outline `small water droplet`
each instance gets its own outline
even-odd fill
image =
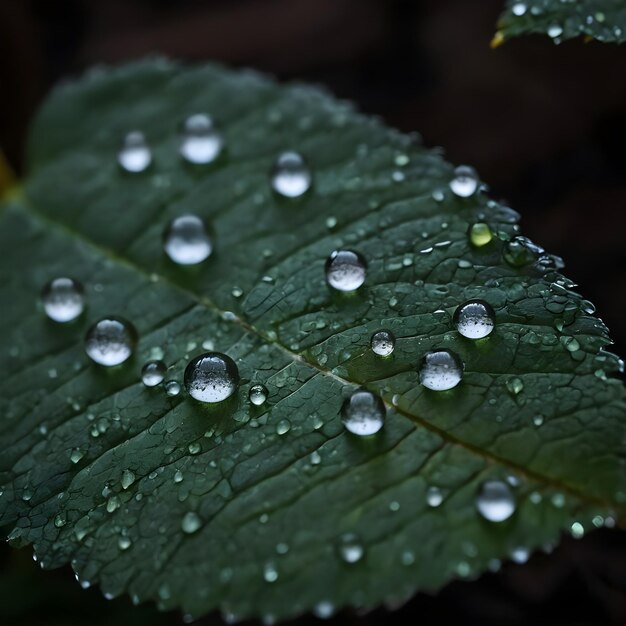
[[[426,501],[429,506],[434,508],[440,506],[443,501],[443,495],[442,490],[435,486],[432,486],[427,489],[426,494]]]
[[[199,454],[201,452],[202,448],[199,442],[193,442],[188,445],[188,450],[190,454],[195,455]]]
[[[164,362],[160,360],[147,361],[142,368],[141,375],[143,384],[147,387],[154,387],[162,382],[166,373],[167,368]]]
[[[276,433],[279,435],[283,435],[287,433],[288,433],[291,428],[291,425],[288,419],[283,419],[278,422],[278,423],[276,427]]]
[[[263,577],[266,582],[271,583],[276,582],[279,576],[277,569],[274,563],[269,562],[264,565],[263,572]]]
[[[327,619],[331,618],[334,614],[335,610],[334,605],[329,601],[320,601],[313,607],[313,612],[316,617],[320,619]]]
[[[493,234],[488,224],[481,222],[479,222],[472,225],[469,230],[469,237],[472,245],[478,248],[482,247],[490,243],[493,238]]]
[[[200,263],[205,260],[211,255],[213,247],[204,222],[200,217],[192,214],[185,214],[172,219],[167,225],[163,234],[163,243],[164,251],[173,262],[180,265],[192,265]]]
[[[54,523],[55,527],[60,528],[66,525],[67,521],[65,515],[65,514],[60,513],[56,515],[54,519]]]
[[[547,33],[550,37],[554,39],[559,37],[562,35],[563,31],[562,27],[557,24],[553,24],[548,27]]]
[[[132,542],[130,538],[126,536],[120,536],[118,539],[118,548],[123,551],[124,551],[130,548],[132,544]]]
[[[188,393],[193,398],[201,402],[214,403],[225,400],[235,392],[239,383],[239,374],[237,366],[231,358],[224,354],[213,352],[207,352],[196,357],[190,361],[185,370],[184,377],[184,383]]]
[[[525,3],[521,2],[516,2],[512,7],[512,11],[515,16],[522,16],[526,13],[527,9],[527,7]]]
[[[501,522],[506,520],[512,516],[516,508],[515,499],[511,490],[506,482],[498,480],[488,480],[483,483],[480,488],[476,500],[476,508],[483,518],[491,522]]]
[[[345,533],[340,537],[337,548],[340,557],[345,563],[352,564],[356,563],[363,558],[365,551],[363,546],[358,536],[353,533]]]
[[[367,263],[364,258],[360,253],[350,250],[335,250],[327,259],[325,268],[326,274],[326,281],[332,288],[344,292],[349,292],[354,291],[363,285],[366,277]]]
[[[442,391],[451,389],[458,385],[462,379],[464,367],[462,361],[453,352],[444,349],[427,352],[423,357],[421,366],[419,372],[419,378],[422,385],[429,389],[436,391]]]
[[[94,362],[104,366],[116,366],[127,360],[132,354],[137,342],[137,334],[133,325],[128,321],[118,317],[108,317],[101,319],[90,327],[85,336],[85,350],[87,354]]]
[[[122,473],[121,484],[123,489],[126,490],[134,483],[136,478],[134,473],[130,469],[125,469]]]
[[[517,395],[523,391],[524,387],[523,381],[519,377],[515,377],[508,380],[506,383],[507,388],[512,395]]]
[[[585,533],[584,526],[579,522],[575,522],[571,524],[570,530],[571,536],[575,539],[579,539],[583,537]]]
[[[268,396],[268,392],[266,387],[262,384],[255,384],[250,387],[249,394],[249,399],[252,404],[256,406],[262,406],[266,401]]]
[[[126,171],[130,173],[139,173],[145,171],[149,166],[152,160],[152,154],[145,137],[143,133],[139,131],[131,131],[124,137],[122,147],[118,153],[117,159],[120,166]]]
[[[217,130],[214,125],[213,120],[208,115],[202,114],[195,114],[190,116],[184,121],[179,151],[181,155],[187,162],[198,165],[211,163],[218,157],[222,150],[223,146],[223,137]]]
[[[460,197],[468,197],[474,194],[478,187],[479,178],[475,169],[469,166],[463,165],[455,168],[453,177],[449,184],[450,188],[454,194]]]
[[[278,156],[275,162],[270,175],[272,188],[275,192],[284,197],[293,198],[301,196],[310,188],[312,181],[312,177],[307,164],[303,156],[299,153],[295,151],[285,151]]]
[[[84,309],[84,290],[81,283],[71,278],[64,277],[60,277],[52,280],[45,285],[42,291],[41,297],[44,309],[47,316],[54,321],[62,323],[69,322],[80,316]]]
[[[181,385],[177,381],[173,380],[169,380],[164,383],[165,392],[168,396],[173,397],[179,395],[181,389]]]
[[[480,339],[489,335],[493,330],[495,326],[495,314],[492,307],[487,302],[477,299],[470,300],[457,307],[453,317],[453,321],[459,333],[466,338],[475,339]]]
[[[71,451],[70,455],[70,459],[73,464],[77,464],[84,456],[85,452],[79,448],[75,448]]]
[[[540,247],[535,244],[527,238],[522,236],[516,236],[505,244],[503,255],[504,260],[510,265],[514,267],[522,267],[532,263],[545,251]]]
[[[353,434],[361,436],[366,436],[375,434],[383,427],[386,413],[385,405],[380,398],[369,391],[363,389],[356,391],[348,398],[344,402],[342,408],[342,421],[346,429]]]
[[[519,564],[525,563],[529,557],[529,549],[523,546],[520,546],[513,549],[511,553],[511,557],[513,561]]]
[[[385,330],[379,330],[372,335],[370,343],[372,351],[377,355],[384,357],[388,357],[394,352],[395,344],[395,337],[391,331]]]
[[[187,512],[183,517],[181,523],[181,528],[184,533],[188,534],[192,534],[196,532],[200,529],[202,525],[202,521],[198,514],[194,512]]]

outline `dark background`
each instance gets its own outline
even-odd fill
[[[616,353],[626,356],[626,248],[623,243],[626,218],[626,48],[576,40],[555,47],[547,37],[528,37],[512,41],[494,51],[488,46],[503,0],[0,0],[0,145],[14,169],[23,174],[23,147],[29,121],[54,82],[98,62],[121,62],[157,51],[187,61],[219,60],[234,66],[251,66],[277,75],[280,80],[296,79],[325,84],[338,96],[355,100],[363,111],[381,115],[389,124],[406,131],[419,130],[428,146],[444,146],[450,162],[474,164],[496,198],[505,200],[523,215],[523,232],[566,260],[568,273],[612,330]],[[421,594],[392,615],[381,610],[360,618],[345,612],[330,622],[367,626],[411,622],[469,624],[626,624],[626,535],[604,529],[577,541],[568,538],[551,556],[536,555],[525,565],[508,565],[498,574],[488,574],[473,582],[454,582],[436,595]],[[97,590],[81,591],[68,570],[39,573],[27,550],[0,550],[0,624],[174,626],[183,622],[178,614],[159,615],[152,606],[131,608],[127,599],[106,602]],[[299,619],[299,626],[317,623],[313,617]],[[201,623],[220,624],[220,618],[211,615]]]

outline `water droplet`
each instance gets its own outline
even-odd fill
[[[470,300],[459,306],[456,310],[453,317],[453,321],[459,333],[466,338],[475,339],[480,339],[489,335],[493,330],[495,326],[495,314],[492,307],[486,302],[481,300]]]
[[[143,384],[148,387],[154,387],[162,382],[166,373],[167,368],[164,362],[159,360],[147,361],[142,368],[141,375]]]
[[[174,380],[167,380],[164,385],[167,396],[173,397],[179,395],[181,388],[180,384]]]
[[[391,331],[385,330],[379,330],[372,335],[370,343],[372,351],[377,355],[384,357],[390,356],[393,352],[395,347],[395,337]]]
[[[276,427],[276,433],[279,435],[283,435],[287,433],[288,433],[291,428],[291,425],[288,419],[283,419],[278,422],[278,423]]]
[[[354,291],[363,285],[366,277],[367,263],[364,258],[360,253],[350,250],[335,250],[327,259],[325,268],[326,274],[326,281],[332,288],[344,292]]]
[[[164,251],[173,262],[180,265],[191,265],[200,263],[210,256],[213,248],[212,243],[202,219],[194,214],[185,214],[172,219],[166,227],[163,236]]]
[[[510,265],[514,267],[521,267],[532,263],[545,251],[540,247],[535,244],[527,238],[522,236],[516,236],[506,243],[503,254],[504,260]]]
[[[472,225],[469,230],[469,237],[472,245],[479,248],[484,246],[491,242],[493,238],[493,234],[488,224],[481,222],[479,222]]]
[[[515,499],[508,484],[499,480],[488,480],[483,483],[480,488],[476,500],[476,506],[479,513],[487,520],[493,522],[501,522],[506,520],[512,516],[516,509]]]
[[[64,513],[60,513],[55,516],[54,520],[54,524],[56,528],[61,528],[66,525],[67,521],[67,520]]]
[[[362,559],[365,552],[364,548],[357,535],[353,533],[345,533],[340,537],[337,549],[340,557],[345,563],[352,564],[356,563]]]
[[[235,392],[239,383],[239,374],[237,366],[233,360],[226,355],[215,352],[207,352],[192,359],[185,369],[184,382],[187,391],[191,397],[201,402],[214,403],[225,400]]]
[[[313,612],[316,617],[320,619],[328,619],[332,617],[335,611],[334,606],[330,601],[320,601],[313,607]]]
[[[557,38],[561,36],[563,32],[563,30],[561,26],[557,24],[553,24],[548,27],[547,33],[552,39]]]
[[[183,481],[184,477],[183,472],[179,470],[177,470],[174,475],[174,477],[173,479],[175,483],[179,483]]]
[[[468,197],[475,193],[478,186],[479,179],[476,170],[469,166],[463,165],[455,168],[453,178],[449,184],[450,188],[454,194],[460,197]]]
[[[75,448],[71,451],[70,455],[70,459],[73,464],[77,464],[84,456],[85,452],[79,448]]]
[[[437,486],[432,486],[427,489],[426,496],[426,501],[429,506],[434,508],[440,506],[443,501],[443,493]]]
[[[522,380],[518,377],[514,377],[506,382],[507,388],[512,395],[517,395],[523,391],[524,385]]]
[[[342,421],[346,429],[353,434],[361,436],[366,436],[375,434],[383,427],[386,413],[385,405],[380,398],[369,391],[365,390],[358,390],[344,401],[342,408]]]
[[[52,280],[44,286],[41,297],[44,309],[47,316],[54,321],[63,323],[71,321],[77,318],[84,311],[84,290],[82,284],[73,279],[65,277],[60,277]]]
[[[263,573],[263,577],[266,582],[271,583],[275,582],[279,576],[276,567],[272,562],[269,562],[264,565]]]
[[[525,3],[521,2],[516,2],[512,7],[512,11],[515,16],[522,16],[526,13],[527,9],[527,7]]]
[[[579,539],[583,537],[585,533],[584,526],[579,522],[572,523],[570,528],[571,536],[575,539]]]
[[[180,146],[179,151],[182,157],[188,162],[194,164],[207,164],[212,162],[218,157],[222,150],[223,146],[223,140],[222,136],[216,129],[212,119],[208,115],[202,114],[195,114],[190,116],[184,121]]]
[[[181,528],[184,533],[188,534],[192,534],[196,532],[200,529],[202,525],[202,521],[200,517],[194,512],[187,512],[183,517],[181,523]]]
[[[88,356],[96,363],[106,366],[115,366],[124,362],[132,355],[138,339],[134,326],[128,321],[118,317],[109,317],[101,319],[89,328],[85,338],[85,350]]]
[[[310,188],[312,181],[312,177],[307,164],[303,156],[299,153],[295,151],[284,151],[277,158],[271,172],[271,185],[275,192],[285,197],[292,198],[302,196]]]
[[[519,564],[525,563],[529,557],[529,549],[523,546],[518,547],[513,549],[511,553],[511,557],[513,561]]]
[[[123,551],[124,551],[130,548],[132,544],[132,542],[130,538],[125,536],[122,536],[118,538],[118,548]]]
[[[121,484],[123,489],[125,490],[129,487],[134,483],[136,478],[134,473],[130,469],[125,469],[122,473]]]
[[[148,168],[152,160],[152,154],[143,133],[139,131],[131,131],[124,138],[122,146],[117,157],[119,165],[126,171],[132,173],[137,173],[142,172]]]
[[[249,391],[249,399],[252,404],[256,406],[262,406],[266,401],[268,396],[268,392],[266,387],[262,384],[256,384],[252,385]]]
[[[451,389],[458,385],[462,378],[463,374],[463,362],[452,352],[446,349],[427,352],[424,356],[419,373],[419,378],[422,385],[429,389],[436,391],[442,391]]]

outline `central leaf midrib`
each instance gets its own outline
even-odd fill
[[[454,436],[423,418],[412,414],[385,401],[388,410],[392,410],[440,437],[449,444],[458,446],[471,452],[484,460],[497,463],[548,487],[567,492],[577,497],[580,501],[613,509],[614,504],[589,494],[559,480],[532,470]],[[211,300],[179,285],[164,275],[157,274],[160,281],[188,297],[218,315],[220,319],[235,324],[268,344],[275,346],[287,355],[295,362],[300,362],[345,385],[355,387],[360,385],[348,380],[292,351],[281,343],[273,340],[260,330],[233,313],[225,318],[226,311],[222,310]],[[135,272],[147,280],[151,280],[150,274],[142,267],[112,250],[97,243],[82,232],[74,229],[62,222],[40,212],[24,197],[23,202],[17,205],[34,218],[59,230],[71,239],[78,240],[92,248],[100,255]]]

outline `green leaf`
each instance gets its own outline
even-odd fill
[[[626,3],[622,0],[507,0],[507,6],[498,23],[498,30],[492,42],[492,47],[496,47],[507,39],[524,34],[544,34],[552,38],[555,43],[575,37],[583,36],[604,42],[619,43],[626,41]]]
[[[31,544],[46,569],[70,562],[83,586],[96,583],[111,597],[128,592],[136,602],[152,599],[196,616],[216,608],[235,617],[260,616],[283,618],[314,609],[321,614],[343,607],[396,606],[418,590],[434,590],[456,577],[471,578],[511,557],[521,561],[532,549],[554,546],[563,531],[579,536],[596,526],[618,523],[625,509],[625,393],[618,358],[602,349],[609,341],[605,327],[569,282],[554,270],[554,257],[516,267],[502,260],[508,239],[518,234],[518,214],[478,193],[463,199],[451,193],[452,166],[414,137],[403,136],[311,87],[279,85],[252,72],[234,73],[215,66],[186,68],[162,60],[94,72],[55,91],[34,123],[29,149],[29,173],[23,198],[4,208],[0,225],[0,291],[5,331],[1,339],[0,518],[15,545]],[[236,361],[242,381],[235,396],[213,407],[142,385],[139,374],[143,362],[162,353],[171,378],[181,381],[186,363],[211,345]],[[83,337],[90,323],[105,315],[121,315],[133,321],[141,337],[133,359],[116,368],[97,367],[84,354]],[[208,222],[216,251],[199,266],[175,266],[162,251],[162,230],[169,219],[182,213],[197,213]],[[187,167],[178,154],[179,122],[198,111],[212,114],[225,137],[226,153],[209,167]],[[42,284],[59,275],[72,275],[85,285],[88,309],[72,324],[54,324],[36,304]],[[385,427],[376,436],[360,438],[345,431],[339,415],[344,399],[362,385],[380,395],[388,406]],[[313,188],[292,201],[271,192],[268,174],[279,150],[301,150],[313,173]],[[325,283],[326,256],[341,246],[358,250],[368,261],[367,283],[355,294],[333,293]],[[419,383],[418,367],[425,352],[442,347],[452,350],[466,363],[462,383],[448,392],[431,392]],[[451,322],[455,308],[469,298],[483,298],[496,309],[496,330],[478,342],[460,336]],[[485,480],[510,481],[517,506],[511,518],[498,524],[482,518],[476,507],[477,493]],[[132,128],[144,132],[154,153],[150,169],[136,174],[123,173],[115,160],[121,138]],[[397,336],[396,352],[386,360],[371,353],[370,336],[383,327]],[[476,221],[488,223],[495,237],[480,248],[471,243],[467,228]],[[345,563],[339,544],[348,532],[365,551],[357,563]],[[270,396],[261,407],[247,401],[251,384],[264,383]]]

